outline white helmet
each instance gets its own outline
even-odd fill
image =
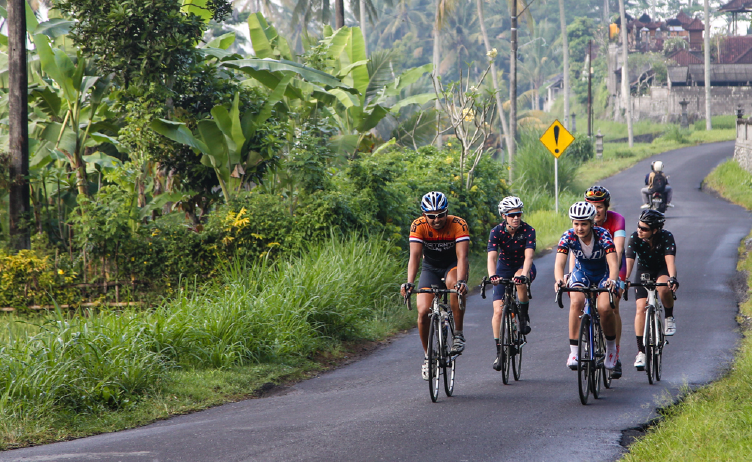
[[[569,209],[569,218],[572,220],[588,220],[593,222],[597,212],[596,208],[590,203],[585,201],[581,201],[572,205]]]
[[[663,169],[663,162],[661,161],[654,161],[652,164],[653,171],[657,172],[661,172]]]
[[[511,210],[520,208],[521,212],[524,206],[520,198],[513,196],[508,196],[503,198],[498,205],[498,210],[500,215],[503,216]]]

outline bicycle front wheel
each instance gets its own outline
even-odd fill
[[[511,353],[513,346],[511,313],[508,307],[504,307],[500,332],[501,357],[502,377],[503,382],[505,385],[509,383],[509,375],[511,363]]]
[[[601,377],[605,378],[608,374],[604,367],[605,353],[605,338],[598,320],[593,320],[594,358],[593,366],[591,369],[591,390],[594,398],[598,399],[600,394],[601,386]]]
[[[654,384],[654,370],[653,370],[655,354],[655,348],[657,344],[656,340],[655,323],[655,310],[653,306],[647,306],[646,311],[646,334],[644,338],[646,361],[645,368],[648,378],[649,384]]]
[[[512,355],[511,359],[513,375],[515,381],[519,381],[521,373],[522,357],[522,346],[525,341],[525,338],[518,328],[518,323],[513,322],[512,338],[514,346],[512,350]],[[517,322],[519,319],[519,313],[516,317]]]
[[[439,378],[441,349],[441,345],[439,327],[439,322],[437,316],[431,316],[428,344],[427,355],[429,362],[429,389],[432,402],[436,402],[438,397],[439,389]]]
[[[455,377],[456,358],[453,359],[451,354],[448,339],[453,339],[454,330],[452,324],[453,321],[449,321],[448,326],[444,330],[444,345],[445,359],[443,362],[444,388],[447,396],[451,397],[453,393]]]
[[[578,367],[577,365],[579,392],[580,400],[583,405],[587,404],[591,387],[590,383],[591,376],[590,369],[593,365],[592,356],[592,352],[590,346],[590,327],[591,321],[589,315],[586,314],[582,316],[580,328],[578,351]]]
[[[664,336],[663,327],[659,313],[655,313],[655,321],[656,343],[654,349],[653,368],[655,380],[660,382],[662,371],[662,353],[665,342],[664,341]]]

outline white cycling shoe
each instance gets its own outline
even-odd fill
[[[675,320],[673,316],[669,317],[665,317],[665,335],[668,336],[672,336],[675,334],[676,330],[676,325]]]
[[[650,207],[650,204],[644,204],[639,207],[642,209],[646,209]]]
[[[429,379],[429,362],[428,358],[425,358],[423,363],[422,366],[422,379],[428,381]]]
[[[571,353],[570,354],[567,361],[567,367],[568,367],[572,370],[577,370],[578,362],[578,358],[577,354]]]
[[[644,370],[646,362],[646,354],[642,352],[638,352],[634,363],[634,367],[641,371]]]
[[[618,358],[616,347],[612,350],[606,350],[606,357],[604,361],[604,367],[608,370],[612,370],[615,368]]]

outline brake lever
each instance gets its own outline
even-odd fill
[[[481,291],[481,295],[482,299],[486,299],[485,291],[487,279],[488,278],[484,276],[482,281],[480,285]]]

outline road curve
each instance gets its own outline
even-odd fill
[[[0,461],[234,461],[383,460],[387,461],[502,460],[615,460],[625,451],[620,445],[623,430],[643,423],[655,416],[654,407],[672,401],[684,385],[697,386],[717,378],[732,358],[739,334],[735,319],[737,304],[733,286],[738,244],[752,227],[752,217],[744,209],[700,191],[700,182],[714,166],[733,154],[733,142],[684,148],[655,156],[664,162],[674,190],[675,209],[669,209],[666,227],[676,235],[681,286],[675,312],[678,330],[664,351],[663,381],[649,386],[645,373],[637,373],[631,365],[637,349],[633,333],[634,301],[622,302],[624,377],[585,407],[578,402],[576,374],[564,366],[567,353],[567,310],[561,310],[553,303],[553,253],[536,260],[539,273],[533,288],[531,311],[533,332],[528,337],[521,380],[504,387],[500,374],[490,368],[495,352],[490,328],[491,302],[474,295],[469,301],[465,329],[468,347],[459,362],[455,398],[439,397],[439,403],[431,404],[426,383],[419,376],[422,357],[415,329],[361,361],[295,385],[284,395],[235,403],[129,430],[72,441],[0,453]],[[640,204],[639,189],[651,162],[647,160],[601,183],[612,191],[612,208],[626,216],[628,234],[635,229]],[[484,242],[489,230],[473,230],[475,242]]]

